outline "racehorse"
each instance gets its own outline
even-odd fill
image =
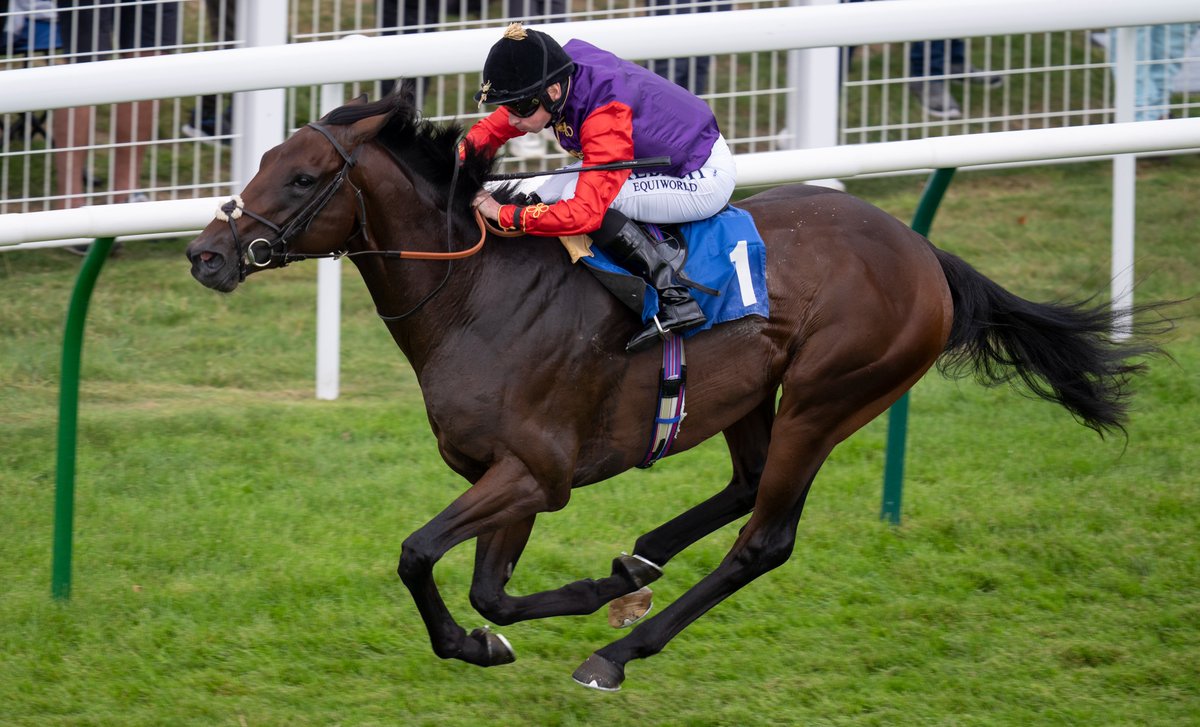
[[[607,479],[640,464],[650,430],[662,361],[657,351],[626,354],[625,342],[642,324],[553,240],[530,237],[503,239],[486,230],[469,205],[493,164],[469,151],[459,160],[460,127],[419,121],[409,86],[374,103],[361,97],[307,126],[264,155],[259,172],[186,249],[194,278],[209,288],[231,292],[251,273],[311,257],[347,254],[357,267],[386,326],[416,374],[442,459],[471,486],[403,543],[397,572],[416,603],[436,655],[487,667],[515,660],[509,641],[486,626],[469,633],[455,621],[440,596],[431,571],[448,549],[473,538],[477,546],[470,604],[495,625],[551,616],[588,614],[641,590],[683,549],[728,523],[750,515],[722,563],[670,605],[590,656],[572,676],[584,686],[618,690],[628,661],[654,655],[689,624],[748,583],[789,559],[808,490],[832,448],[884,411],[938,362],[943,374],[968,374],[989,385],[1014,380],[1101,433],[1123,430],[1130,379],[1146,367],[1143,357],[1159,350],[1141,336],[1111,341],[1112,314],[1099,304],[1034,303],[1016,296],[879,209],[848,194],[802,185],[777,187],[744,200],[766,244],[770,313],[721,324],[688,339],[687,418],[670,453],[678,454],[721,432],[732,456],[732,480],[709,498],[637,539],[632,553],[615,558],[610,575],[524,596],[505,591],[539,514],[566,507],[573,489]],[[634,621],[649,609],[644,600],[632,608]]]

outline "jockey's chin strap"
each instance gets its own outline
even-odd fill
[[[228,222],[239,257],[239,279],[244,280],[251,267],[284,266],[295,260],[318,256],[290,253],[287,246],[292,237],[307,230],[315,218],[328,204],[347,180],[350,171],[356,164],[360,146],[352,153],[348,152],[327,129],[317,123],[309,123],[309,127],[319,132],[329,141],[345,162],[341,169],[313,198],[281,225],[277,225],[264,217],[246,208],[240,196],[235,195],[215,212],[215,219]],[[275,236],[271,239],[260,237],[252,240],[243,247],[236,223],[244,214],[267,227]],[[366,216],[362,191],[351,183],[355,190],[358,206],[356,217],[359,226],[355,233],[366,235]],[[338,256],[337,252],[321,256]]]

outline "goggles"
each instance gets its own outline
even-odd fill
[[[527,118],[537,112],[541,106],[541,100],[539,96],[535,96],[530,98],[509,102],[502,105],[510,112],[520,118]]]

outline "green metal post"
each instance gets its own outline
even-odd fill
[[[114,238],[99,238],[92,243],[78,276],[69,306],[65,329],[61,371],[53,550],[52,577],[52,596],[57,599],[70,598],[74,503],[75,469],[77,434],[78,397],[84,326],[91,296],[96,281],[114,242]]]
[[[909,395],[906,391],[889,410],[887,442],[883,492],[880,519],[887,519],[893,526],[900,523],[904,460],[906,447]],[[934,171],[927,183],[910,227],[921,235],[928,236],[934,216],[955,172],[955,168],[942,168]]]

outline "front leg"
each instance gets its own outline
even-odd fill
[[[494,464],[475,484],[432,520],[405,540],[397,572],[411,593],[428,631],[433,650],[440,658],[456,658],[482,667],[512,662],[511,648],[498,634],[479,629],[469,634],[455,622],[441,597],[433,578],[433,567],[447,551],[464,541],[521,523],[532,525],[534,514],[558,508],[566,498],[539,483],[520,460],[511,457]]]
[[[631,625],[649,610],[649,589],[639,590],[662,575],[661,567],[686,547],[749,512],[753,506],[765,460],[775,413],[775,398],[773,394],[724,432],[732,456],[733,477],[723,491],[637,539],[633,556],[623,555],[614,560],[611,575],[597,580],[583,579],[553,590],[522,596],[510,596],[505,590],[532,530],[534,518],[480,536],[477,541],[475,570],[471,590],[471,602],[479,613],[494,623],[505,625],[525,620],[564,615],[588,615],[610,603],[610,624],[620,627]]]
[[[474,575],[470,594],[472,604],[480,614],[496,624],[505,625],[520,621],[564,615],[586,615],[594,612],[614,599],[637,590],[661,575],[660,568],[632,556],[622,556],[614,561],[612,575],[598,580],[586,579],[574,582],[557,589],[523,596],[510,596],[505,590],[532,530],[534,518],[478,537]]]

